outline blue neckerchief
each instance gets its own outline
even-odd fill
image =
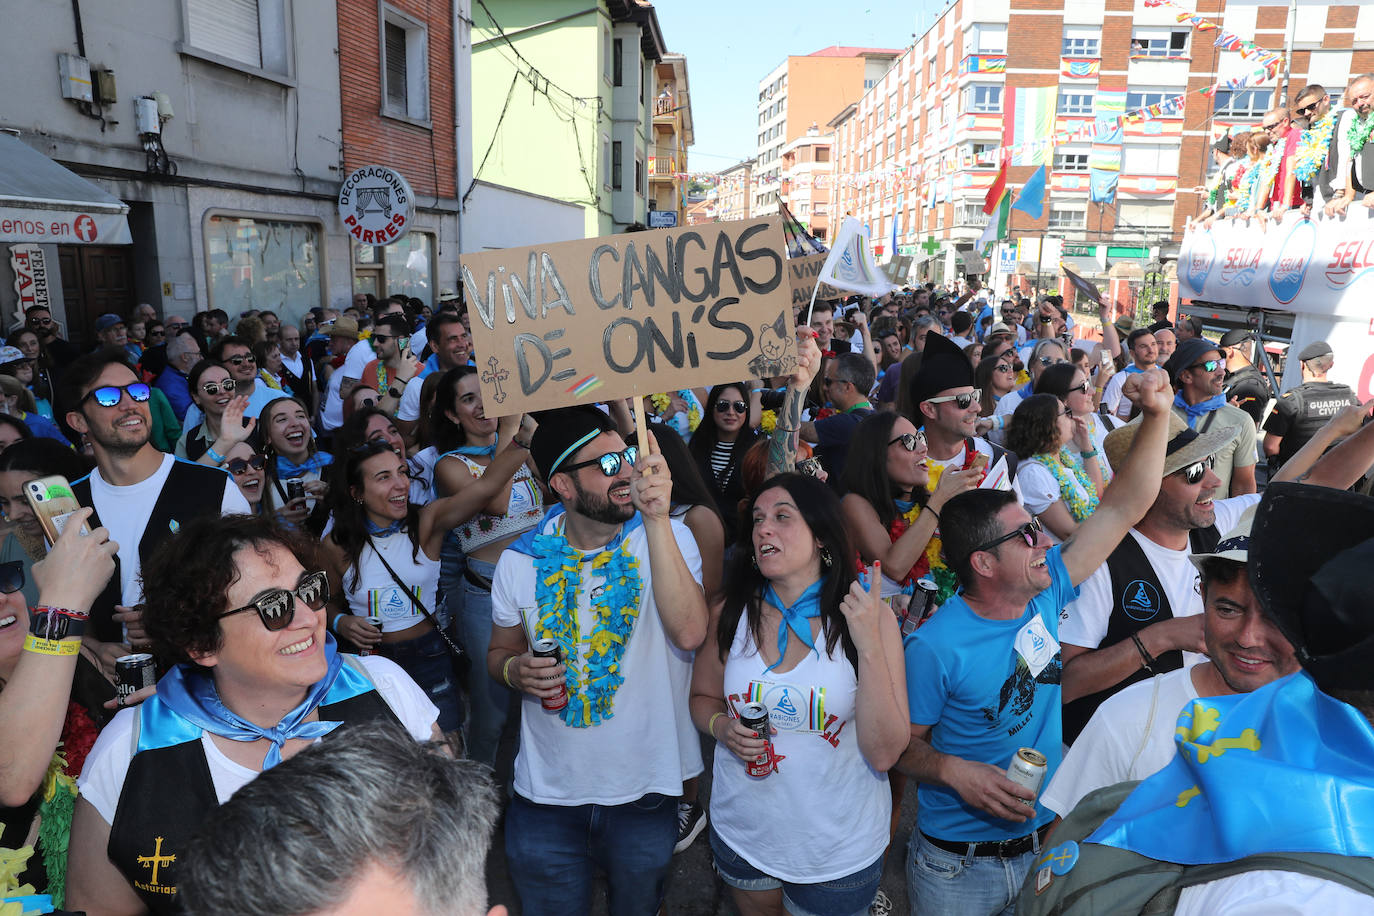
[[[286,479],[303,476],[308,473],[320,473],[322,469],[332,463],[332,455],[326,452],[316,452],[299,465],[280,455],[276,456],[277,479]]]
[[[894,502],[898,510],[899,514],[904,514],[912,509],[916,504],[914,500],[908,500],[894,499]]]
[[[315,739],[333,731],[342,722],[306,721],[308,715],[320,705],[339,674],[343,664],[332,637],[326,632],[324,650],[328,665],[324,678],[312,686],[303,702],[284,716],[276,726],[266,729],[244,719],[227,708],[219,698],[212,679],[188,665],[178,665],[158,682],[157,697],[169,709],[205,732],[235,741],[248,742],[265,739],[271,743],[262,767],[264,771],[281,762],[281,748],[286,740],[297,738]]]
[[[532,557],[536,556],[534,545],[535,539],[541,536],[545,529],[559,517],[565,514],[565,509],[560,503],[548,509],[538,524],[524,533],[506,548],[520,554]],[[617,549],[622,541],[632,532],[643,525],[642,516],[637,512],[622,525],[620,531],[603,550]],[[586,559],[594,558],[595,552],[584,555]]]
[[[777,595],[771,584],[765,589],[764,600],[780,610],[782,615],[782,621],[779,626],[777,641],[779,657],[777,662],[765,669],[765,673],[780,664],[785,656],[789,629],[797,635],[808,648],[816,652],[814,641],[807,620],[819,617],[822,580],[817,580],[807,588],[791,606],[786,606]]]
[[[1034,382],[1032,381],[1021,387],[1018,392],[1022,397],[1022,399],[1031,397],[1033,393],[1033,388]]]
[[[1193,405],[1189,404],[1183,399],[1182,394],[1177,393],[1174,400],[1174,406],[1184,411],[1186,415],[1187,424],[1190,429],[1195,429],[1197,420],[1202,416],[1221,408],[1226,402],[1224,396],[1216,395]]]
[[[370,518],[365,518],[365,524],[367,533],[372,536],[382,537],[399,532],[405,524],[404,519],[394,521],[386,526],[380,526],[370,520]]]
[[[488,446],[468,445],[462,446],[453,450],[446,454],[455,454],[493,458],[496,451],[496,443],[494,442]]]

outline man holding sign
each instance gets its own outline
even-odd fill
[[[704,640],[709,617],[701,586],[701,558],[689,529],[669,516],[672,479],[651,433],[643,434],[651,452],[645,456],[625,444],[604,413],[589,405],[545,413],[530,445],[537,469],[561,504],[503,553],[492,580],[493,629],[487,663],[490,675],[523,695],[520,747],[514,766],[514,793],[506,824],[506,851],[525,916],[588,914],[595,871],[606,872],[612,913],[654,913],[660,909],[678,830],[676,799],[684,781],[703,771],[699,742],[687,710],[692,653]]]

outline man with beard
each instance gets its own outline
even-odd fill
[[[660,909],[678,830],[677,801],[684,781],[703,771],[699,739],[689,717],[687,686],[692,654],[704,639],[709,618],[700,582],[702,562],[690,530],[670,516],[671,481],[664,457],[628,448],[605,415],[593,407],[568,407],[542,415],[530,447],[538,472],[562,503],[503,553],[493,576],[493,632],[486,662],[491,676],[522,695],[521,735],[505,832],[510,870],[526,916],[577,916],[588,912],[595,871],[606,872],[613,909],[627,913],[655,913]],[[531,640],[554,639],[560,657],[533,656]]]
[[[414,357],[409,345],[410,337],[409,323],[400,315],[386,315],[377,321],[370,340],[378,357],[369,362],[363,370],[361,384],[378,392],[378,407],[389,414],[394,414],[409,383],[417,377],[423,367]]]
[[[25,319],[27,327],[37,335],[53,366],[59,370],[77,358],[80,354],[76,346],[58,336],[58,326],[47,307],[41,306],[32,306],[25,310]]]
[[[208,513],[248,513],[250,508],[230,476],[223,471],[176,459],[151,445],[150,386],[140,381],[121,350],[110,348],[78,359],[64,373],[62,403],[69,407],[66,417],[69,426],[88,437],[98,467],[88,476],[72,483],[77,502],[94,510],[88,524],[93,528],[103,524],[119,547],[115,575],[92,608],[85,643],[95,651],[102,671],[113,681],[115,660],[143,640],[139,605],[143,599],[140,571],[143,559],[156,550],[187,521]]]
[[[1352,112],[1342,117],[1337,135],[1337,159],[1333,181],[1332,201],[1324,208],[1328,216],[1341,213],[1358,197],[1365,206],[1374,208],[1374,197],[1367,193],[1374,185],[1374,145],[1368,141],[1374,132],[1374,74],[1365,73],[1354,78],[1346,91],[1346,98]]]
[[[1232,441],[1215,453],[1213,471],[1221,482],[1219,494],[1222,498],[1256,492],[1255,466],[1258,455],[1258,446],[1252,416],[1226,400],[1223,391],[1226,366],[1220,347],[1205,338],[1198,337],[1183,340],[1163,367],[1169,374],[1176,389],[1174,411],[1191,428],[1203,433],[1214,427],[1230,427],[1234,433]]]

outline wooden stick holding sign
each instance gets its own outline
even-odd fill
[[[795,367],[796,355],[785,244],[780,218],[776,217],[626,234],[540,246],[471,253],[460,258],[484,400],[498,412],[526,412],[717,384],[723,381],[789,375]]]
[[[659,454],[656,442],[650,431],[645,410],[643,404],[643,397],[632,397],[636,429],[642,455],[650,455]],[[644,471],[646,475],[652,471]]]

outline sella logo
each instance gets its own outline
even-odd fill
[[[1291,303],[1301,290],[1314,249],[1316,237],[1315,224],[1303,219],[1295,225],[1281,246],[1269,279],[1269,288],[1275,299],[1285,305]]]
[[[1184,280],[1190,286],[1193,296],[1201,296],[1216,257],[1215,243],[1209,232],[1194,232],[1191,237],[1192,241],[1184,259]]]
[[[1331,287],[1342,290],[1369,271],[1374,269],[1374,238],[1336,243],[1324,268],[1326,280]]]
[[[1245,287],[1251,285],[1259,268],[1263,249],[1259,248],[1235,247],[1225,250],[1220,271],[1220,283],[1228,286],[1234,282]]]

